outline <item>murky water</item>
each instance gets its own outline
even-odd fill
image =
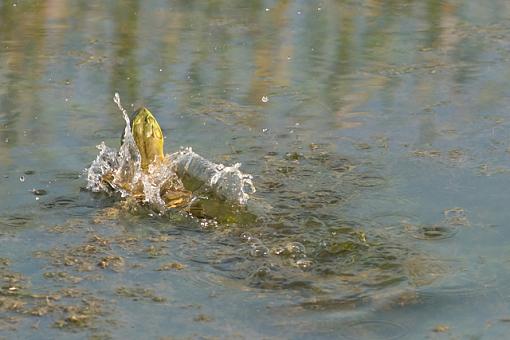
[[[0,337],[11,338],[166,338],[343,338],[347,339],[448,338],[501,338],[510,332],[510,253],[507,246],[510,175],[510,6],[507,1],[253,1],[236,5],[226,1],[127,1],[104,4],[67,1],[27,2],[5,1],[0,3]],[[228,164],[242,163],[242,171],[252,174],[259,209],[252,214],[220,202],[211,202],[208,213],[191,215],[174,210],[160,216],[148,208],[87,190],[85,170],[96,157],[98,143],[118,147],[124,122],[111,98],[118,91],[129,110],[145,104],[157,117],[165,133],[168,154],[185,145],[214,162]]]

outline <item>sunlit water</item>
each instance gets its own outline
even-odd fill
[[[2,2],[0,6],[0,255],[0,336],[7,338],[160,337],[405,339],[428,338],[501,338],[510,332],[508,222],[510,158],[509,150],[510,8],[506,1],[471,1],[340,2],[258,1],[233,6],[231,2],[151,2],[126,1],[106,5],[71,2]],[[242,171],[253,175],[255,210],[251,212],[213,198],[189,213],[171,210],[161,214],[142,204],[126,204],[125,197],[87,191],[87,169],[98,154],[95,146],[102,142],[117,150],[125,123],[111,97],[118,91],[128,112],[143,104],[155,114],[165,133],[166,154],[187,146],[216,164],[242,164]]]

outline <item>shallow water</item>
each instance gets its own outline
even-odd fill
[[[11,338],[141,338],[343,338],[348,339],[501,338],[510,331],[508,221],[510,153],[508,108],[510,104],[510,5],[505,1],[428,1],[258,1],[232,6],[232,2],[154,1],[128,1],[103,5],[78,2],[0,3],[0,142],[0,337]],[[216,163],[242,163],[242,170],[253,175],[257,193],[252,197],[265,207],[253,218],[246,218],[234,208],[219,203],[213,208],[222,218],[194,217],[175,211],[160,216],[143,207],[124,204],[121,198],[87,192],[85,170],[96,156],[98,143],[118,147],[124,122],[111,98],[119,91],[125,107],[147,106],[157,117],[166,135],[166,153],[187,146]]]

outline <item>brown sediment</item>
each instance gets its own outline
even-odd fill
[[[181,270],[185,268],[186,266],[183,264],[176,262],[172,262],[170,263],[166,263],[161,265],[156,271],[162,271],[177,270]]]
[[[126,298],[130,298],[134,300],[149,300],[155,302],[162,303],[167,301],[167,299],[163,297],[156,295],[153,290],[147,288],[139,287],[127,287],[123,286],[116,289],[116,295]]]

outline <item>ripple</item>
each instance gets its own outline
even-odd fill
[[[19,228],[24,227],[32,221],[32,218],[28,217],[29,216],[17,215],[10,215],[6,216],[0,216],[0,225],[1,225],[14,228]]]
[[[94,205],[90,204],[86,204],[80,200],[76,197],[72,197],[60,196],[42,203],[40,205],[41,208],[45,210],[65,210],[66,215],[77,216],[81,216],[87,211],[98,208]]]
[[[294,268],[290,268],[284,265],[280,266],[274,264],[268,261],[268,262],[257,264],[252,262],[243,264],[243,269],[242,273],[246,275],[246,282],[249,286],[261,289],[271,289],[269,290],[280,289],[307,290],[312,290],[315,288],[316,284],[312,276],[306,275],[300,269]]]
[[[364,298],[361,294],[353,294],[349,296],[345,296],[341,298],[336,298],[313,301],[303,302],[298,305],[305,310],[326,311],[342,311],[358,309],[360,307],[366,302]]]
[[[382,177],[367,175],[362,175],[356,180],[355,185],[359,187],[366,188],[378,187],[383,185],[386,183],[386,179]]]
[[[438,240],[447,239],[453,237],[459,230],[458,226],[452,225],[411,225],[409,224],[405,226],[405,231],[412,237],[416,239],[425,240]]]
[[[359,321],[355,321],[344,323],[339,335],[344,338],[349,339],[383,339],[387,340],[392,339],[397,339],[401,338],[407,334],[409,330],[401,324],[386,320],[361,320]]]
[[[42,204],[42,207],[46,209],[63,208],[73,208],[78,207],[78,205],[75,199],[68,197],[58,197],[48,202]]]
[[[222,273],[220,274],[229,278],[244,279],[247,275],[242,268],[248,263],[247,256],[243,256],[243,252],[248,252],[248,250],[240,249],[240,244],[231,244],[228,240],[224,242],[220,240],[212,242],[209,240],[201,240],[195,237],[186,237],[186,235],[182,235],[173,248],[175,256],[183,261],[193,263],[197,265],[207,265],[208,271],[217,271]]]
[[[417,294],[420,300],[427,301],[433,300],[444,303],[449,299],[455,300],[460,299],[464,300],[467,296],[471,298],[478,296],[483,296],[493,291],[496,286],[497,277],[492,277],[479,274],[478,271],[476,276],[475,273],[460,272],[455,275],[451,275],[437,283],[418,290]]]
[[[47,191],[43,189],[35,189],[35,188],[31,191],[34,195],[39,196],[43,196],[47,195]]]
[[[95,137],[102,138],[119,138],[120,141],[119,129],[109,128],[103,128],[105,129],[100,129],[93,132],[93,134]]]
[[[79,172],[74,172],[70,171],[68,172],[60,172],[55,175],[55,178],[59,180],[75,180],[80,179],[81,175],[81,173]]]
[[[265,257],[269,255],[269,248],[262,244],[255,244],[251,246],[250,255],[253,257]]]
[[[272,252],[273,254],[285,257],[294,258],[294,259],[299,258],[306,256],[306,249],[304,245],[298,242],[289,242],[281,246],[273,248]]]

